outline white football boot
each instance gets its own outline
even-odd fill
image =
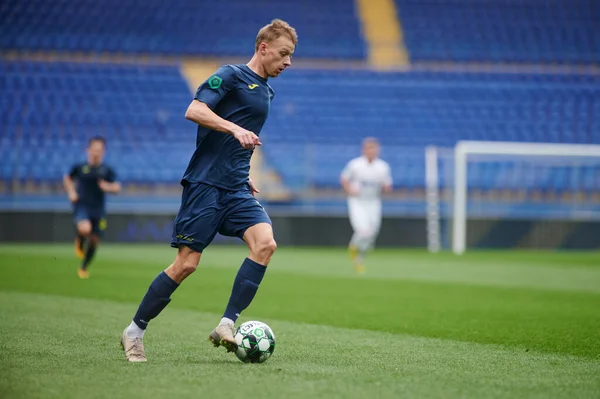
[[[237,349],[237,345],[234,338],[234,323],[220,323],[209,335],[209,341],[212,342],[215,347],[224,346],[228,352],[233,352]]]
[[[121,347],[125,352],[126,360],[130,362],[146,362],[147,360],[145,353],[143,342],[143,339],[139,337],[133,338],[129,338],[126,333],[128,329],[125,329],[122,335],[121,340]]]

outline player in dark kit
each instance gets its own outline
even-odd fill
[[[152,282],[131,323],[123,332],[121,342],[127,361],[143,363],[146,359],[142,340],[148,323],[166,307],[173,292],[198,266],[203,250],[211,243],[217,232],[229,236],[237,236],[245,241],[249,249],[249,255],[243,262],[234,281],[231,295],[220,323],[209,335],[209,340],[216,346],[223,346],[229,351],[235,351],[234,324],[241,312],[249,306],[257,291],[276,246],[270,219],[254,196],[258,191],[249,177],[250,161],[255,146],[261,145],[258,135],[267,118],[274,93],[266,79],[276,77],[291,65],[291,58],[297,43],[296,31],[284,21],[275,20],[257,33],[254,57],[246,64],[223,66],[200,86],[186,113],[186,118],[198,124],[196,149],[182,179],[183,191],[180,209],[175,221],[171,246],[179,249],[174,262]]]
[[[116,175],[113,169],[102,163],[107,145],[103,137],[94,137],[88,142],[87,155],[87,162],[74,165],[68,175],[64,175],[63,182],[64,186],[73,205],[74,216],[77,232],[77,236],[75,240],[75,253],[82,261],[78,274],[80,278],[89,278],[89,273],[87,269],[99,244],[102,234],[106,227],[105,193],[118,193],[121,189],[120,183],[116,182]],[[87,242],[87,250],[83,250]]]

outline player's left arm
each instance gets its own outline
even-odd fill
[[[116,180],[116,173],[110,168],[105,179],[101,179],[97,182],[101,190],[108,193],[113,193],[115,194],[120,192],[122,188],[121,183]]]
[[[389,166],[386,162],[385,167],[385,173],[383,183],[383,192],[388,193],[392,191],[393,190],[393,186],[392,185],[393,181],[391,172],[391,168]]]

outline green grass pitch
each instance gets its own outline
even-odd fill
[[[261,365],[244,364],[220,348],[213,348],[205,339],[219,320],[227,300],[235,273],[246,253],[244,247],[210,247],[203,256],[200,269],[179,288],[167,310],[150,324],[145,342],[149,363],[128,365],[118,344],[121,332],[130,321],[151,280],[172,260],[175,252],[166,245],[105,245],[100,248],[88,281],[76,277],[77,262],[69,245],[4,245],[0,247],[0,398],[250,398],[600,398],[600,253],[559,252],[473,252],[459,258],[447,253],[433,255],[413,250],[377,250],[368,259],[367,275],[355,276],[343,249],[281,249],[277,252],[255,300],[240,321],[255,319],[269,323],[278,338],[273,358]]]

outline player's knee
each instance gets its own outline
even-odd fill
[[[367,229],[363,229],[358,231],[357,230],[357,234],[360,239],[369,239],[372,235],[373,234],[371,230]]]
[[[198,263],[191,261],[186,259],[181,265],[180,268],[181,272],[186,276],[187,276],[195,272],[198,266]]]
[[[90,223],[88,222],[80,222],[77,227],[79,234],[83,235],[84,236],[88,236],[90,235],[92,231],[92,227]]]
[[[253,256],[259,260],[261,264],[266,265],[269,263],[271,257],[277,248],[277,244],[275,240],[271,237],[259,240],[258,240],[252,249]]]
[[[277,248],[277,244],[275,240],[272,238],[265,243],[264,243],[262,247],[262,251],[270,255],[273,255]]]

